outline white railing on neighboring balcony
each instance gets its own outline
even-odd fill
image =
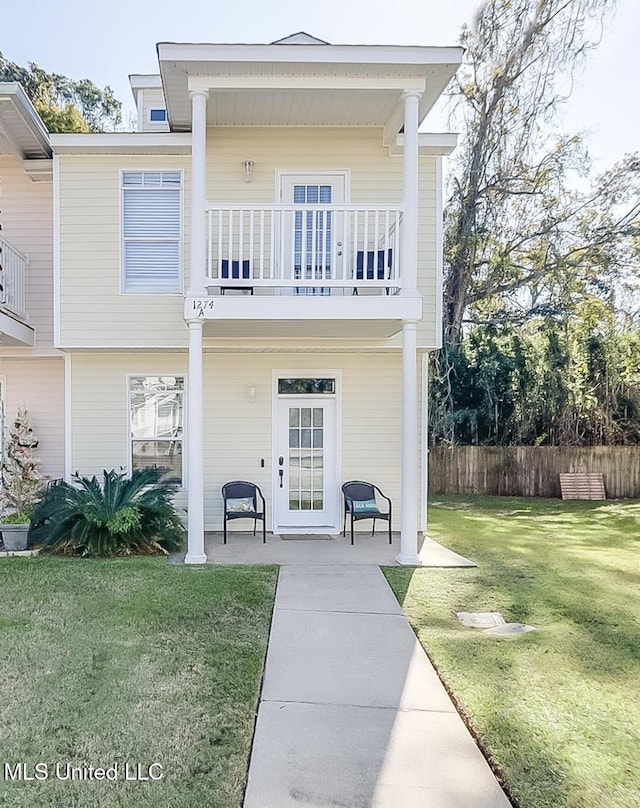
[[[341,205],[241,205],[207,204],[208,226],[207,267],[208,285],[223,289],[264,287],[277,294],[324,294],[357,293],[359,289],[377,289],[383,293],[394,294],[401,288],[400,255],[402,212],[401,206]]]
[[[6,309],[22,318],[26,317],[25,292],[25,282],[27,257],[0,235],[0,308]]]

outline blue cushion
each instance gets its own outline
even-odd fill
[[[375,498],[370,500],[353,500],[351,503],[353,512],[362,514],[363,513],[375,513],[379,512]]]
[[[370,280],[375,279],[381,280],[385,279],[385,250],[367,251],[366,268],[366,279]],[[364,270],[364,251],[358,251],[356,257],[356,279],[361,280],[365,279]],[[390,247],[387,252],[387,267],[390,268],[392,264],[392,257],[393,251]],[[374,277],[374,263],[376,263],[376,272]]]
[[[222,259],[221,264],[221,278],[226,279],[248,279],[251,277],[250,270],[250,261],[246,260],[242,261],[242,275],[240,275],[240,262],[237,260],[232,260],[230,263],[228,259]],[[231,274],[229,274],[229,265],[231,262]]]

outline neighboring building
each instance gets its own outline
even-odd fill
[[[181,486],[179,501],[188,507],[188,563],[204,562],[203,530],[222,528],[221,484],[243,478],[259,483],[267,500],[269,527],[275,531],[337,533],[342,525],[340,484],[347,479],[371,479],[392,497],[402,534],[400,562],[415,563],[417,528],[426,511],[426,356],[440,344],[442,280],[442,158],[455,147],[455,135],[417,134],[419,125],[451,79],[461,59],[461,48],[329,45],[302,33],[268,45],[158,44],[159,76],[130,76],[139,116],[138,133],[47,135],[18,87],[0,84],[0,123],[2,127],[2,197],[3,249],[28,254],[26,303],[2,310],[2,363],[8,413],[24,400],[41,435],[46,471],[53,476],[98,473],[104,468],[156,465]]]

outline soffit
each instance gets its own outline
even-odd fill
[[[0,154],[14,154],[24,159],[50,158],[52,153],[49,143],[48,133],[41,120],[22,88],[16,83],[10,83],[0,82]]]
[[[232,90],[212,89],[208,106],[208,124],[215,125],[381,126],[389,119],[400,102],[402,90],[377,89],[367,82],[368,89],[357,90],[358,79],[423,79],[427,87],[420,100],[420,121],[424,118],[451,79],[460,62],[462,52],[461,48],[411,48],[376,46],[289,45],[251,46],[178,45],[171,43],[159,43],[158,48],[160,66],[171,131],[191,131],[191,113],[188,83],[190,78],[208,77],[212,79],[228,77],[267,78],[308,78],[320,84],[324,78],[353,79],[352,87],[345,89],[252,89]]]

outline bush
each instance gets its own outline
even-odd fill
[[[91,478],[74,475],[74,485],[60,480],[50,484],[36,505],[31,520],[31,540],[53,553],[86,556],[116,556],[173,552],[180,549],[185,532],[171,501],[177,487],[158,482],[158,473],[153,469],[135,470],[129,479],[123,471],[104,471],[102,485],[95,476]]]

